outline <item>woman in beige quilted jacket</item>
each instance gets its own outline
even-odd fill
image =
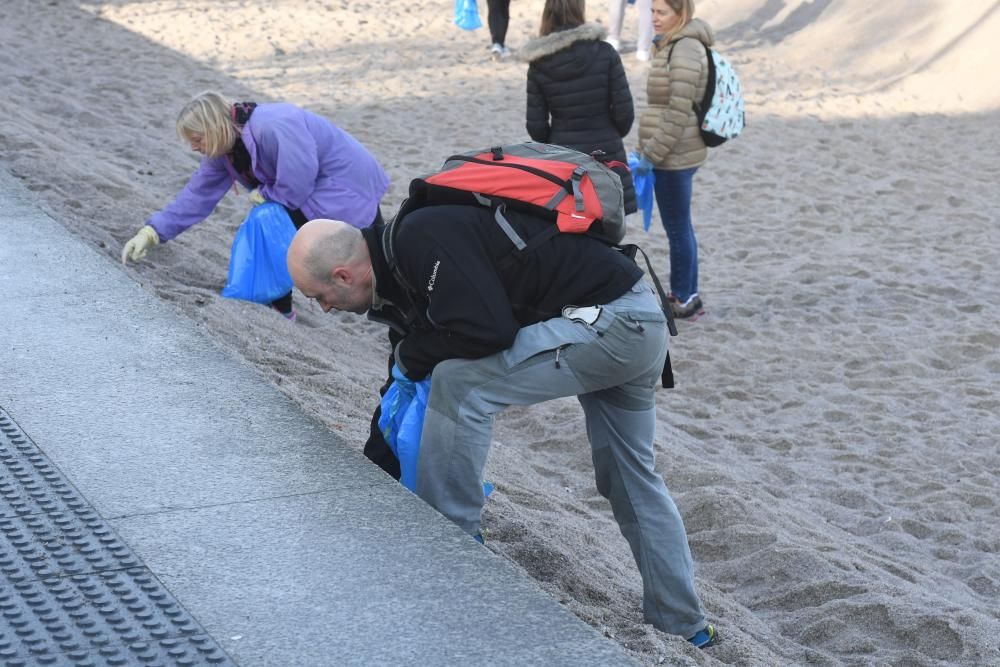
[[[699,122],[693,106],[704,97],[708,76],[708,64],[705,46],[714,44],[714,32],[707,23],[694,17],[694,0],[653,0],[652,7],[656,52],[651,64],[647,85],[648,108],[641,114],[639,130],[640,169],[653,169],[655,197],[670,247],[670,303],[676,318],[689,318],[702,314],[703,306],[698,290],[697,244],[691,220],[691,200],[693,179],[697,169],[707,160],[707,149],[701,137]]]

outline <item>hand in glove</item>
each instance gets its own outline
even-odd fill
[[[391,373],[394,382],[398,384],[400,391],[412,396],[415,392],[415,382],[404,375],[394,363]]]
[[[138,262],[145,257],[149,249],[161,242],[155,230],[151,226],[147,225],[140,229],[138,233],[124,245],[121,257],[123,265],[127,265],[127,260],[130,259],[134,262]]]
[[[644,174],[653,169],[653,166],[646,156],[636,151],[632,151],[628,157],[628,165],[631,170],[639,174]]]
[[[256,206],[264,203],[267,201],[260,192],[258,188],[254,188],[249,194],[249,199],[253,206]]]

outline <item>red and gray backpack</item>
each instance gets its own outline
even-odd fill
[[[555,222],[554,233],[583,233],[600,238],[611,244],[621,243],[626,231],[622,175],[629,173],[623,163],[602,161],[597,157],[559,146],[539,143],[522,143],[449,156],[439,171],[410,181],[409,195],[396,217],[400,218],[416,208],[433,204],[453,204],[482,205],[497,208],[512,207]]]
[[[632,245],[620,246],[626,232],[625,203],[622,178],[631,179],[626,165],[556,145],[528,142],[453,155],[446,160],[440,170],[411,181],[408,196],[386,228],[382,241],[385,258],[397,281],[407,290],[414,291],[398,268],[393,243],[397,223],[414,210],[430,205],[454,204],[490,207],[497,223],[513,244],[512,259],[520,253],[532,251],[559,233],[586,234],[618,248],[634,259],[639,247]],[[510,224],[504,214],[507,209],[519,210],[553,222],[549,229],[524,240]],[[676,335],[672,314],[659,281],[646,258],[650,276],[658,290],[671,334]]]

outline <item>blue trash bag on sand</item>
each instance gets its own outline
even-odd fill
[[[640,162],[634,152],[628,156],[628,166],[632,174],[637,203],[637,209],[642,212],[644,230],[648,232],[650,226],[654,200],[654,176],[651,169],[641,173],[637,168]]]
[[[482,23],[478,11],[476,0],[455,0],[455,12],[454,23],[459,27],[465,30],[474,30],[482,27]]]
[[[221,292],[224,297],[246,300],[257,303],[268,304],[291,291],[293,283],[287,268],[286,255],[296,229],[286,209],[280,203],[266,202],[253,208],[237,231],[232,244],[227,283]]]
[[[401,474],[400,483],[415,494],[417,467],[421,435],[428,398],[431,386],[431,376],[419,381],[394,381],[383,396],[381,403],[381,414],[378,425],[387,443],[399,461]],[[488,497],[494,489],[493,483],[483,482],[484,497]]]

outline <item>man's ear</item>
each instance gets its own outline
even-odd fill
[[[339,283],[350,284],[353,280],[353,275],[349,268],[345,266],[334,267],[330,272],[329,277],[334,284]]]

